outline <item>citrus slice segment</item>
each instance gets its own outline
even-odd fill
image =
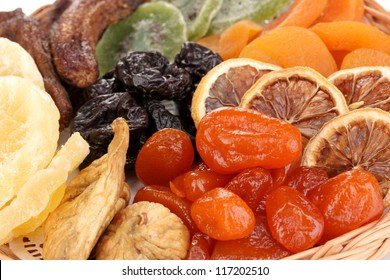
[[[74,133],[53,158],[47,168],[40,170],[29,179],[20,189],[15,199],[0,211],[0,223],[2,226],[0,229],[0,244],[6,243],[16,237],[30,233],[40,226],[45,220],[49,213],[55,209],[61,201],[64,194],[67,180],[70,173],[74,171],[89,153],[89,146],[79,133]]]
[[[279,70],[263,75],[244,95],[241,100],[240,107],[251,108],[269,116],[284,120],[296,126],[300,131],[303,137],[304,144],[318,131],[325,122],[337,116],[348,112],[348,108],[341,92],[323,76],[311,68],[298,66]]]
[[[33,58],[21,45],[6,38],[0,37],[0,76],[5,76],[12,75],[24,78],[30,81],[43,90],[45,89],[44,84],[43,78]]]
[[[234,107],[238,106],[243,95],[260,77],[269,72],[280,69],[280,67],[272,64],[265,63],[255,60],[243,58],[236,58],[227,60],[221,63],[208,72],[202,79],[194,93],[191,107],[192,117],[196,127],[205,114],[216,108],[229,106]]]
[[[51,160],[57,148],[57,142],[59,138],[59,112],[50,95],[36,86],[31,82],[26,79],[14,76],[5,76],[0,78],[0,190],[0,209],[11,200],[15,196],[22,185],[34,174],[39,170],[47,166]]]
[[[341,116],[335,118],[326,123],[319,131],[309,142],[304,151],[302,161],[302,165],[307,166],[313,166],[326,170],[330,176],[334,176],[351,169],[363,169],[368,171],[375,175],[379,182],[390,181],[390,113],[384,111],[376,108],[364,108],[355,110]]]
[[[380,108],[390,113],[390,67],[357,67],[338,71],[328,77],[329,81],[333,83],[344,95],[347,103],[351,110],[359,108]]]

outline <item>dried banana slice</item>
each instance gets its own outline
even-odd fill
[[[126,121],[122,118],[118,118],[113,123],[114,137],[108,148],[108,154],[99,159],[86,169],[82,171],[70,182],[60,206],[49,216],[44,225],[44,238],[43,259],[87,259],[98,240],[117,212],[122,209],[127,205],[130,193],[127,184],[125,184],[125,174],[124,169],[129,141],[129,130]]]
[[[166,207],[158,203],[143,201],[133,204],[120,211],[116,216],[111,224],[96,246],[96,258],[109,260],[146,259],[168,260],[173,259],[182,259],[186,256],[190,240],[189,231],[180,218],[174,214]]]

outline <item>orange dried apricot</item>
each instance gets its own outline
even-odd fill
[[[319,17],[315,22],[323,22],[344,21],[348,20],[357,21],[361,21],[363,17],[364,11],[364,0],[328,0],[325,8]]]
[[[212,50],[213,51],[218,53],[219,52],[219,48],[220,34],[213,34],[204,37],[196,41],[196,43]]]
[[[248,44],[242,49],[238,57],[241,58],[248,58],[260,61],[266,63],[268,63],[280,66],[278,62],[269,55],[257,47],[256,45],[252,44]]]
[[[359,67],[366,66],[390,66],[390,55],[378,50],[373,49],[361,48],[362,49],[357,49],[347,54],[343,59],[341,64],[340,69],[346,69]]]
[[[382,215],[384,208],[382,197],[378,182],[375,177],[368,171],[358,169],[344,172],[328,180],[308,193],[309,199],[319,208],[325,219],[325,227],[323,236],[320,243],[324,243],[329,240],[360,227],[365,224],[377,219]]]
[[[262,27],[258,24],[250,20],[242,20],[235,23],[223,31],[220,36],[218,51],[219,55],[225,60],[232,58],[237,58],[244,47],[261,33]]]
[[[274,260],[289,256],[292,253],[286,249],[273,238],[268,227],[266,216],[258,216],[256,219],[256,224],[254,229],[248,237],[240,239],[228,241],[217,241],[211,255],[211,259],[218,260],[239,260],[262,259],[267,259]]]
[[[300,192],[288,186],[282,186],[269,193],[266,203],[266,213],[269,227],[273,237],[287,249],[294,253],[306,250],[314,246],[321,239],[324,229],[324,218],[318,208]]]
[[[338,70],[337,65],[327,47],[317,34],[305,28],[292,26],[279,28],[259,37],[255,39],[244,48],[241,53],[247,52],[247,49],[253,49],[257,48],[265,53],[278,63],[281,67],[306,66],[310,67],[320,72],[323,76],[328,76],[332,73]]]
[[[156,132],[150,137],[142,147],[137,157],[135,165],[135,171],[138,178],[146,185],[150,185],[154,184],[159,185],[169,186],[169,181],[173,179],[180,174],[189,170],[192,165],[194,158],[194,150],[189,136],[184,132],[177,129],[167,128]]]
[[[198,199],[192,203],[191,210],[191,216],[200,231],[217,240],[232,240],[246,237],[253,231],[255,224],[255,217],[252,210],[249,207],[239,196],[230,191],[223,188],[216,188],[207,192]]]
[[[314,167],[309,167],[301,166],[294,170],[285,182],[285,185],[289,186],[301,192],[302,194],[307,195],[308,192],[324,182],[329,179],[329,177],[326,171],[322,169]]]
[[[214,110],[205,115],[200,122],[198,128],[196,138],[196,146],[200,156],[207,165],[214,171],[224,174],[235,174],[248,168],[257,167],[262,167],[266,169],[280,168],[293,161],[301,155],[302,147],[301,135],[298,129],[285,121],[267,116],[254,110],[237,107],[223,107]]]
[[[352,51],[359,48],[368,48],[382,51],[390,55],[390,36],[375,26],[355,21],[338,21],[334,22],[318,23],[310,29],[317,34],[331,52],[336,51]]]
[[[186,259],[189,260],[206,260],[210,259],[210,256],[212,252],[215,242],[216,241],[204,233],[198,232],[193,235]]]
[[[284,183],[287,179],[292,173],[295,170],[300,166],[302,159],[302,155],[300,155],[297,159],[292,162],[281,168],[274,169],[270,170],[273,181],[274,187],[278,187],[279,186],[284,185]]]

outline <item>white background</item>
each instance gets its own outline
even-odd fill
[[[22,8],[25,14],[30,14],[40,7],[46,4],[49,4],[55,2],[52,0],[1,0],[0,3],[0,11],[10,11],[20,7],[21,8]],[[390,10],[390,0],[377,0],[378,4],[379,3],[388,10]],[[390,260],[390,253],[384,258]]]

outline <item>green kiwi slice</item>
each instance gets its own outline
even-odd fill
[[[205,35],[208,30],[212,20],[222,6],[223,0],[162,0],[165,2],[170,3],[174,5],[182,12],[184,19],[187,24],[187,36],[188,40],[195,41],[199,39]],[[152,0],[155,2],[156,0]]]
[[[103,34],[96,47],[96,55],[99,65],[100,77],[115,67],[120,58],[124,56],[130,51],[159,51],[171,61],[173,61],[175,56],[180,50],[182,45],[186,40],[187,28],[182,14],[179,9],[172,4],[160,1],[161,2],[146,3],[139,6],[131,15],[119,22],[108,27]]]
[[[260,23],[278,14],[278,12],[286,6],[292,0],[224,0],[222,6],[217,14],[212,21],[209,30],[208,34],[219,34],[228,27],[238,21],[244,19],[248,19]]]

